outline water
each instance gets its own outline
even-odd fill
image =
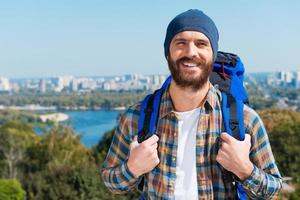
[[[78,133],[82,135],[81,140],[82,144],[83,144],[88,147],[90,147],[97,144],[102,137],[103,137],[104,133],[112,129],[116,126],[117,122],[117,118],[120,112],[121,111],[71,111],[67,112],[63,112],[70,116],[69,117],[70,125],[72,126],[76,133]]]

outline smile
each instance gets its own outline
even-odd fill
[[[183,62],[182,64],[186,67],[198,67],[198,64],[189,62]]]

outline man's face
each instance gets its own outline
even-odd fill
[[[210,43],[209,39],[202,33],[194,31],[185,31],[175,35],[170,44],[168,63],[173,79],[177,85],[183,88],[191,88],[194,90],[198,90],[202,88],[207,81],[213,66],[213,52]]]

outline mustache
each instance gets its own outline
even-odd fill
[[[179,59],[176,61],[177,66],[180,62],[192,62],[197,64],[198,65],[204,65],[205,63],[204,64],[203,60],[195,58],[183,57]]]

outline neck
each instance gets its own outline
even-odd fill
[[[194,89],[190,88],[182,88],[180,87],[172,80],[169,91],[170,91],[170,95],[174,106],[176,111],[181,112],[189,111],[202,106],[204,102],[206,96],[209,90],[209,81],[206,82],[201,89],[195,91]]]

